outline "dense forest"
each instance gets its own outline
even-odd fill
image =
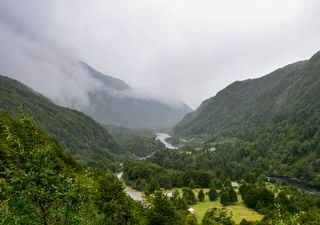
[[[53,139],[47,134],[36,126],[32,118],[24,115],[18,120],[11,118],[8,114],[1,112],[0,116],[1,120],[0,133],[1,154],[0,177],[0,224],[7,224],[147,224],[179,224],[199,224],[194,216],[186,213],[188,205],[195,204],[197,200],[192,191],[192,187],[184,188],[182,195],[175,193],[173,197],[167,197],[159,188],[161,184],[155,187],[147,202],[143,204],[133,201],[125,194],[123,185],[114,175],[81,166]],[[265,218],[259,222],[252,222],[242,221],[241,224],[318,224],[320,217],[319,209],[320,205],[320,198],[310,197],[295,189],[286,188],[275,197],[265,186],[255,182],[244,182],[240,187],[239,191],[247,206],[261,212],[265,213]],[[219,193],[221,204],[228,205],[238,200],[234,196],[234,192],[228,180],[221,179],[222,183],[217,182],[210,182],[210,198],[215,199],[219,196],[214,189],[223,189]],[[202,221],[204,225],[219,224],[234,224],[230,216],[221,209],[213,208],[206,213]],[[140,161],[146,171],[152,170],[165,171],[169,174],[171,170],[157,166],[150,162]],[[196,172],[194,177],[206,177],[206,175]],[[198,200],[202,202],[203,198],[199,193]],[[195,183],[196,187],[207,184]],[[137,169],[131,167],[131,174]],[[207,178],[214,181],[214,176]]]
[[[277,70],[268,75],[261,78],[233,83],[221,91],[214,97],[207,100],[193,113],[187,115],[174,129],[175,135],[179,137],[200,137],[205,144],[214,147],[220,140],[233,143],[226,147],[233,160],[249,163],[271,175],[282,175],[297,178],[310,183],[320,185],[320,172],[320,125],[320,81],[319,77],[320,67],[320,51],[309,60],[295,63]]]
[[[122,184],[114,175],[81,166],[75,162],[69,154],[62,149],[58,143],[47,134],[36,126],[32,118],[24,115],[18,120],[12,119],[7,113],[0,113],[1,122],[0,131],[0,155],[1,159],[0,172],[0,224],[119,224],[186,224],[186,214],[177,209],[172,202],[161,194],[155,195],[148,207],[134,201],[124,193]]]
[[[124,154],[124,151],[104,127],[97,123],[93,119],[78,111],[58,106],[40,94],[35,92],[30,88],[15,80],[0,75],[0,109],[4,110],[17,118],[21,112],[27,113],[34,118],[41,128],[45,130],[61,144],[65,148],[70,152],[75,159],[88,166],[114,170],[116,168],[115,159],[117,155]]]
[[[153,130],[145,129],[136,129],[110,125],[106,127],[111,135],[112,135],[122,148],[126,150],[126,152],[131,154],[131,156],[140,158],[147,157],[156,152],[164,149],[164,145],[160,141],[156,141],[156,134]]]
[[[262,220],[257,222],[242,220],[240,224],[264,225],[267,224],[290,224],[294,225],[303,224],[318,224],[320,221],[320,196],[311,196],[296,188],[289,186],[282,182],[266,176],[263,169],[259,166],[261,162],[257,161],[255,165],[249,162],[239,161],[230,157],[236,157],[230,154],[234,151],[226,151],[222,147],[213,151],[202,149],[193,150],[189,148],[181,149],[176,151],[168,150],[163,150],[155,154],[150,158],[144,161],[127,161],[124,166],[124,178],[129,185],[143,192],[148,196],[152,196],[160,190],[177,190],[182,189],[182,194],[174,193],[177,208],[185,209],[201,203],[205,197],[201,197],[203,190],[210,190],[205,193],[208,197],[210,201],[219,201],[222,206],[227,206],[237,204],[239,196],[247,207],[265,216]],[[201,224],[235,224],[227,212],[212,209],[214,210],[206,212],[214,218],[208,219],[205,214]],[[233,187],[231,181],[237,181],[240,185],[239,189]]]

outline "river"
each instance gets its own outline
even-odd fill
[[[144,194],[127,186],[124,190],[126,194],[132,198],[133,200],[145,203]],[[164,144],[166,148],[171,149],[178,149],[178,147],[174,146],[165,140],[171,136],[169,134],[163,133],[157,133],[157,136],[155,140],[159,140],[160,141]],[[122,180],[123,172],[119,172],[121,173],[116,174],[117,179]],[[155,153],[153,153],[149,155],[138,159],[143,160],[144,160],[152,156]]]
[[[179,148],[178,147],[174,146],[168,142],[167,143],[167,139],[171,137],[169,134],[165,133],[157,133],[157,136],[155,140],[159,140],[160,141],[164,144],[166,148],[174,150]]]
[[[144,195],[143,193],[133,189],[127,186],[124,190],[125,193],[131,198],[135,201],[139,201],[140,202],[145,203]],[[116,174],[117,179],[122,180],[123,172],[119,172],[121,173]]]

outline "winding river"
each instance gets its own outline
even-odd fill
[[[145,203],[144,194],[127,186],[124,191],[125,191],[127,195],[131,197],[133,200]],[[155,139],[160,141],[164,144],[166,148],[171,149],[178,149],[178,147],[174,146],[165,140],[171,136],[169,134],[163,133],[157,133],[157,135]],[[121,173],[116,174],[117,179],[122,180],[123,172],[119,172]],[[140,160],[144,160],[152,156],[155,153],[151,153],[153,154],[140,158],[138,159]]]
[[[143,193],[133,189],[127,186],[124,190],[125,193],[131,198],[135,201],[138,201],[144,203],[145,199],[144,201],[144,195]],[[119,172],[121,173],[116,174],[117,179],[122,180],[123,172]]]
[[[169,134],[165,133],[157,133],[157,136],[155,140],[159,140],[160,141],[164,144],[166,148],[174,150],[179,148],[178,147],[174,146],[168,142],[167,143],[167,139],[171,137]]]

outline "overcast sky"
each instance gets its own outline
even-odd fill
[[[234,81],[262,76],[280,67],[293,62],[309,58],[320,49],[320,1],[316,0],[164,0],[32,0],[25,1],[16,0],[0,0],[0,73],[16,78],[53,98],[58,95],[63,98],[79,97],[86,100],[86,92],[95,82],[79,79],[74,84],[66,83],[62,74],[77,73],[80,78],[82,73],[73,67],[72,60],[82,60],[102,72],[124,80],[133,87],[142,89],[149,93],[168,96],[183,100],[193,108],[197,107],[201,102]]]

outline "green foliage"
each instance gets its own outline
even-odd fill
[[[205,195],[203,190],[201,189],[198,194],[198,200],[201,202],[203,202],[205,198]]]
[[[212,210],[207,211],[202,221],[202,225],[233,225],[236,223],[234,223],[229,215],[227,215],[226,211],[220,209],[214,208],[210,209]]]
[[[196,203],[197,201],[194,193],[192,189],[188,188],[183,188],[182,191],[183,193],[182,198],[185,199],[188,205],[192,205]]]
[[[226,206],[231,204],[230,202],[229,193],[226,191],[224,191],[220,193],[220,203],[224,206]]]
[[[275,199],[275,203],[279,205],[282,212],[288,212],[293,213],[297,212],[297,210],[289,199],[289,198],[285,192],[283,191],[281,191],[277,196]]]
[[[319,159],[320,109],[319,97],[320,83],[319,75],[320,67],[320,61],[319,52],[313,57],[309,60],[292,64],[277,70],[268,75],[261,78],[252,80],[238,81],[230,85],[215,96],[203,102],[195,112],[187,115],[174,129],[176,135],[184,138],[193,137],[200,137],[208,144],[215,146],[218,150],[221,143],[216,146],[219,141],[229,140],[230,144],[226,142],[221,145],[229,145],[229,151],[221,153],[227,155],[222,157],[219,152],[217,160],[225,163],[224,171],[228,174],[238,175],[236,171],[227,170],[238,170],[242,177],[246,177],[246,181],[252,183],[256,182],[256,177],[263,173],[290,176],[314,184],[320,184],[319,167],[320,163]],[[202,161],[210,166],[210,159]],[[234,161],[237,167],[231,167]],[[224,162],[226,157],[230,162]],[[220,167],[220,163],[214,167]],[[251,168],[247,172],[245,168]]]
[[[195,215],[191,214],[187,216],[187,225],[198,225],[197,219],[196,219]]]
[[[96,196],[96,204],[98,208],[99,212],[103,214],[103,220],[105,224],[115,225],[130,224],[142,224],[141,217],[138,217],[139,212],[137,209],[137,204],[126,195],[122,186],[120,182],[111,174],[107,174],[99,177],[98,184],[98,191]]]
[[[215,188],[210,188],[208,195],[209,196],[209,200],[211,201],[215,201],[216,200],[218,196],[217,192]]]
[[[135,156],[140,157],[144,157],[148,156],[157,151],[163,150],[164,149],[164,145],[159,141],[155,141],[156,135],[153,131],[144,129],[131,129],[123,127],[113,126],[108,126],[108,129],[111,134],[122,147],[124,149],[129,153],[133,154]]]
[[[92,170],[85,171],[51,138],[45,133],[37,128],[31,118],[26,116],[17,121],[4,113],[0,113],[0,219],[0,224],[41,224],[45,225],[64,224],[144,224],[146,217],[142,214],[143,209],[140,205],[132,200],[124,193],[121,185],[113,175],[100,175]]]
[[[232,189],[229,189],[228,193],[229,195],[229,199],[231,204],[236,203],[238,201],[238,197],[236,191],[235,193],[234,189],[230,188]]]
[[[7,111],[11,115],[15,117],[20,117],[19,107],[23,105],[23,111],[32,116],[39,126],[46,131],[62,145],[77,160],[88,166],[104,169],[115,169],[115,158],[117,154],[123,154],[124,152],[105,129],[91,118],[80,112],[55,105],[54,103],[26,86],[16,81],[6,77],[0,76],[0,109]]]
[[[154,197],[152,201],[152,205],[147,216],[148,223],[146,224],[155,225],[170,225],[174,224],[177,225],[181,225],[186,224],[186,220],[185,216],[178,211],[170,200],[164,195],[160,192],[155,192],[155,193]]]
[[[166,170],[155,164],[142,160],[140,161],[127,161],[124,165],[124,178],[128,184],[137,189],[143,191],[148,192],[152,192],[160,188],[170,189],[174,187],[182,187],[183,184],[182,179],[182,173],[180,172],[170,170]]]
[[[262,213],[265,213],[270,210],[274,208],[274,194],[270,191],[264,187],[261,187],[253,185],[247,185],[244,187],[240,188],[240,192],[242,196],[242,198],[245,204],[250,208],[252,208]]]
[[[194,189],[196,185],[195,186],[195,181],[192,179],[191,179],[188,185],[188,186],[190,189]]]
[[[83,211],[83,204],[86,200],[85,190],[80,190],[82,189],[76,177],[66,175],[66,170],[75,164],[50,138],[36,128],[32,120],[28,117],[24,117],[19,121],[13,121],[6,114],[1,114],[2,121],[0,133],[1,141],[2,145],[7,146],[7,151],[12,156],[8,158],[14,162],[9,162],[7,157],[0,160],[7,163],[3,165],[1,177],[1,196],[3,196],[3,205],[0,211],[2,223],[9,224],[20,224],[24,223],[41,224],[49,224],[58,223],[69,224],[80,223],[80,218]],[[65,164],[65,162],[72,162],[72,165]],[[60,157],[56,155],[56,153],[60,153]]]

